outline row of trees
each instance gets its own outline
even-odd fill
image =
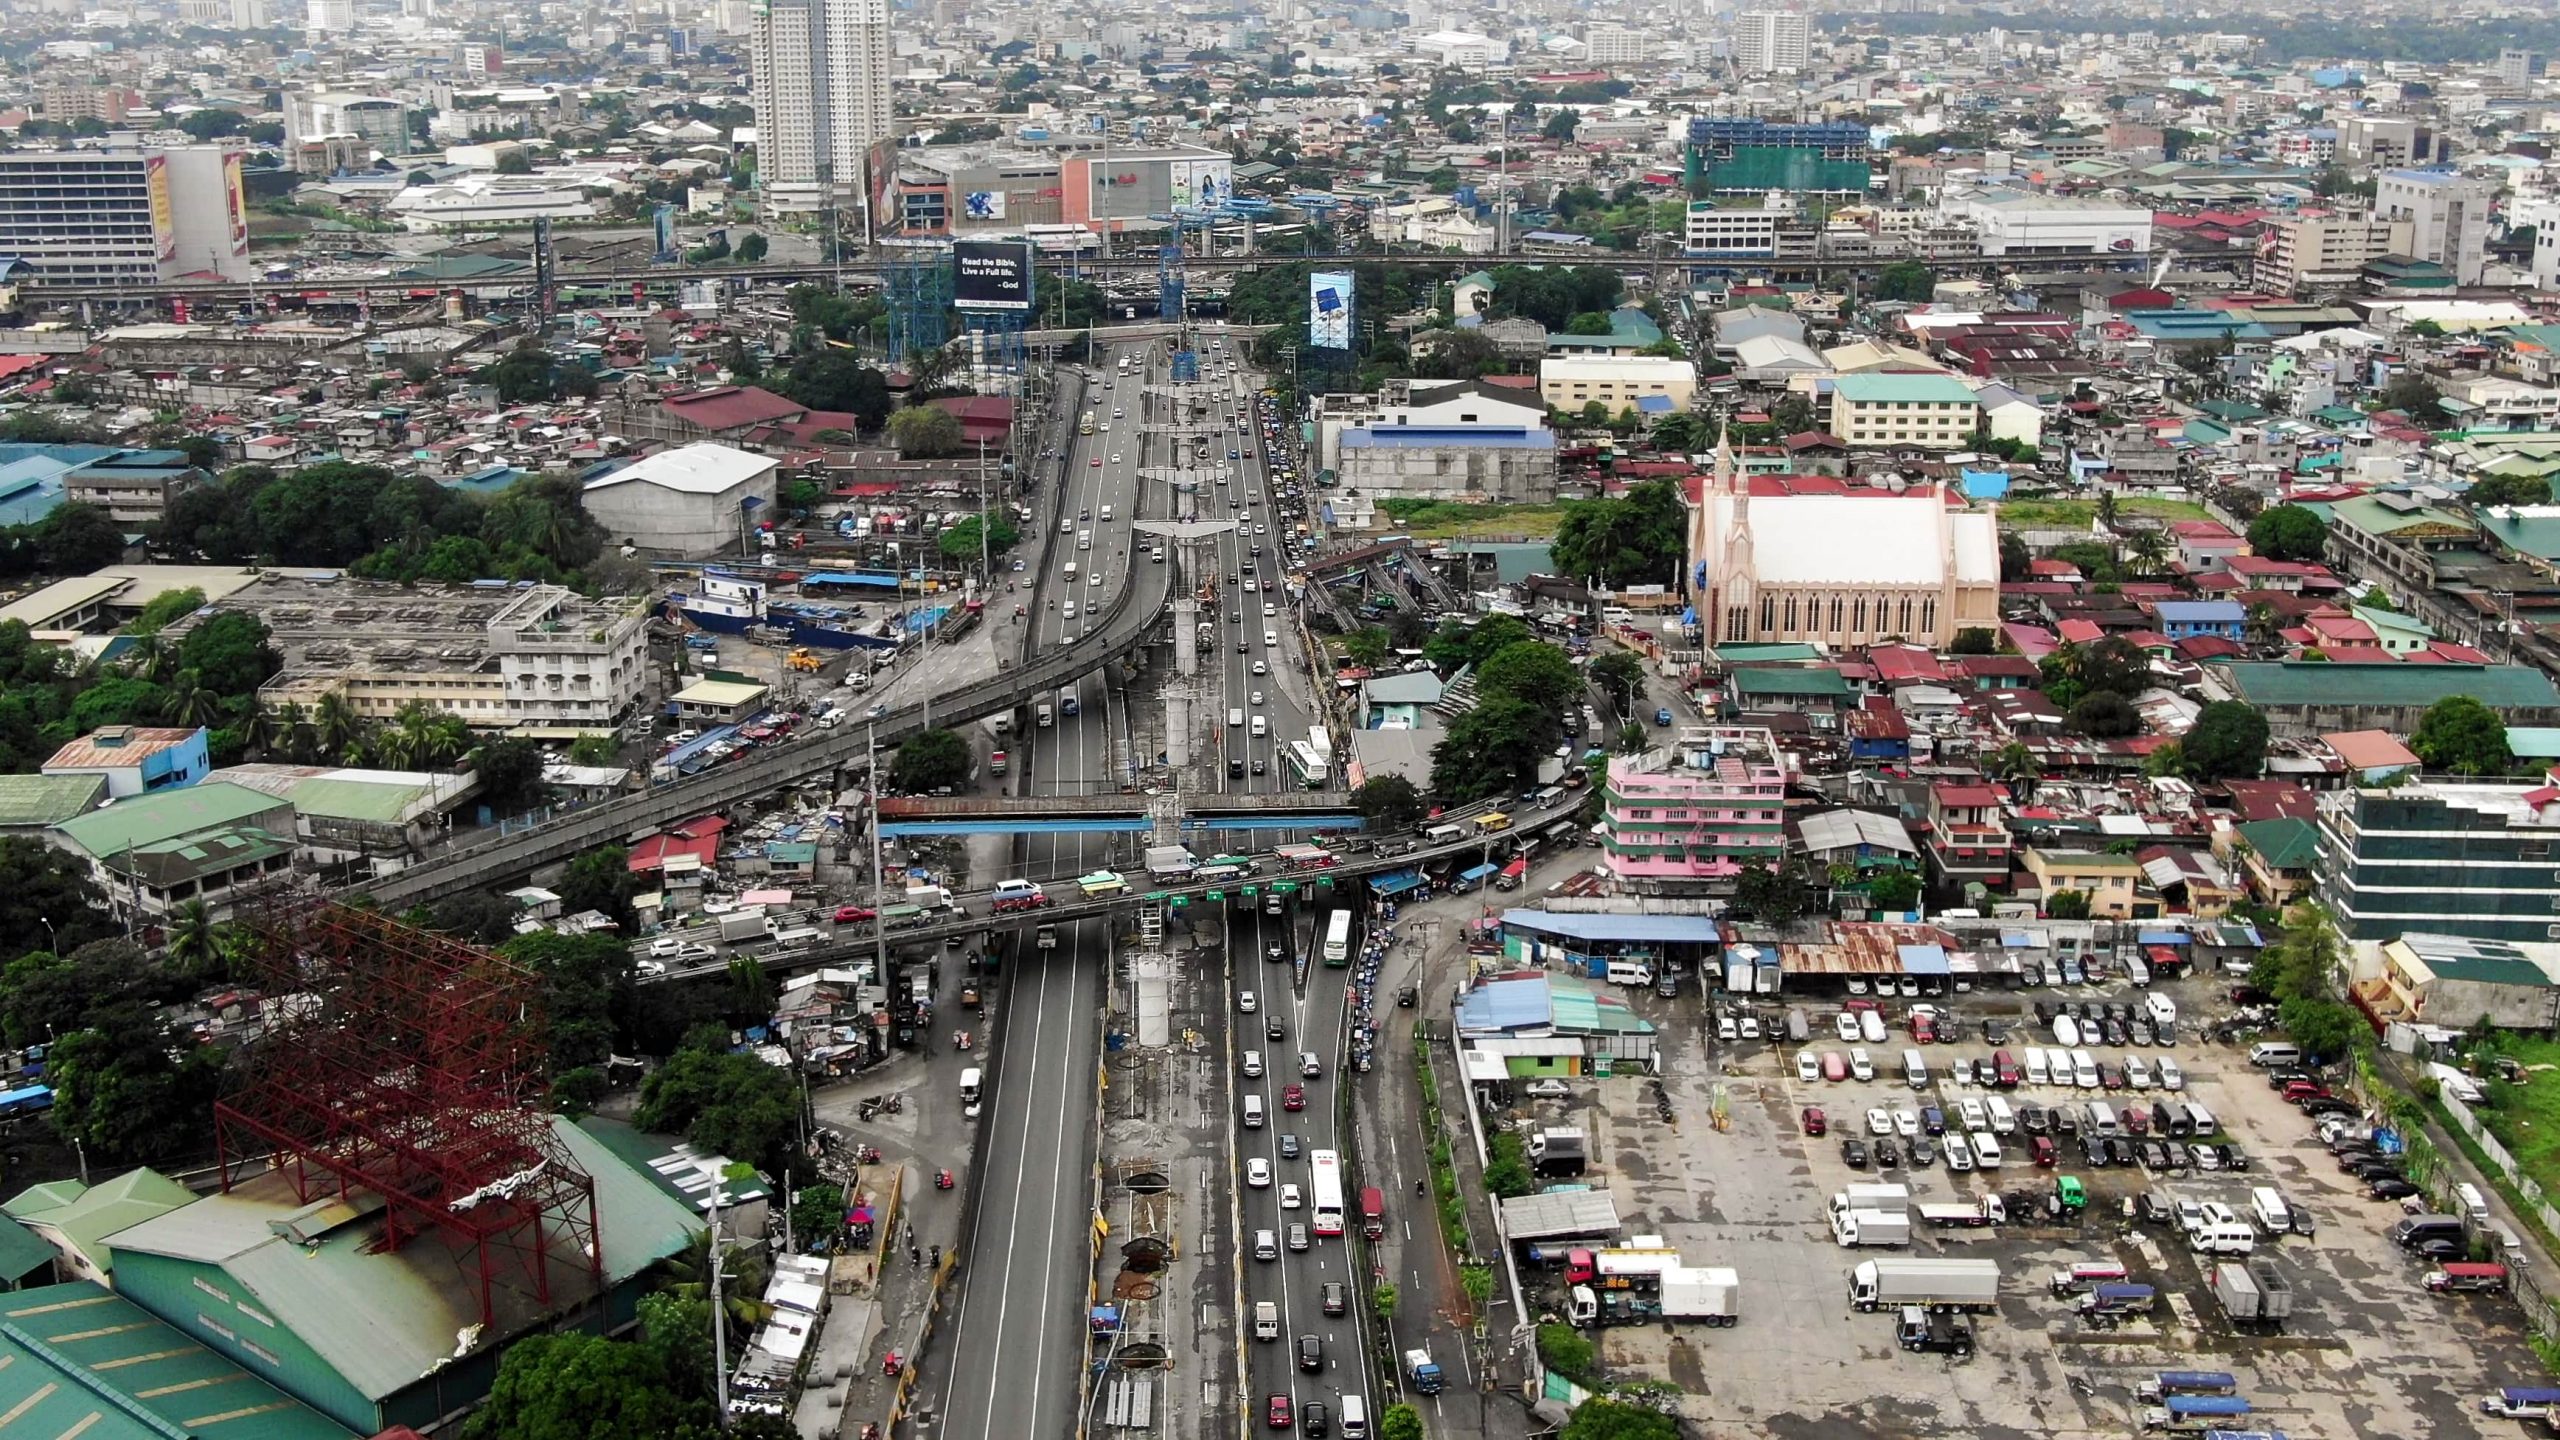
[[[1524,621],[1496,614],[1469,625],[1445,626],[1425,647],[1427,657],[1444,670],[1473,667],[1477,704],[1452,722],[1433,753],[1432,792],[1453,804],[1535,787],[1540,767],[1561,741],[1560,707],[1577,700],[1583,689],[1582,674],[1557,646],[1538,640]]]
[[[637,576],[612,567],[608,537],[583,508],[579,483],[568,476],[533,476],[487,498],[442,487],[424,475],[402,475],[380,466],[332,461],[282,471],[264,465],[244,465],[174,499],[152,543],[154,551],[171,559],[351,568],[367,577],[393,580],[506,578],[608,588],[597,581],[629,582]],[[609,563],[601,577],[587,573],[601,561]]]

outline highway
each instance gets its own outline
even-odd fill
[[[1094,1128],[1102,1010],[1115,920],[1107,917],[1057,923],[1057,949],[1044,953],[1020,943],[1003,991],[987,1112],[975,1157],[973,1228],[963,1242],[962,1289],[936,1350],[938,1434],[958,1440],[1072,1435],[1086,1342],[1082,1303],[1089,1292]],[[1115,403],[1130,413],[1072,447],[1062,491],[1036,507],[1035,520],[1052,531],[1032,622],[1034,654],[1059,653],[1084,629],[1092,599],[1135,588],[1128,567],[1157,580],[1178,568],[1139,561],[1134,536],[1142,455],[1135,377],[1112,377],[1087,386],[1087,406],[1107,417]],[[1031,794],[1081,794],[1114,789],[1125,715],[1097,672],[1067,680],[1052,702],[1074,696],[1078,712],[1023,731]],[[1020,857],[1038,873],[1077,875],[1113,864],[1112,835],[1074,832],[1029,836]],[[1096,566],[1104,567],[1101,587],[1090,583]]]

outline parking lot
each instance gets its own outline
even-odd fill
[[[2183,1090],[2140,1094],[2204,1104],[2246,1169],[2170,1173],[2136,1165],[2091,1168],[2078,1139],[2060,1134],[2056,1169],[2030,1164],[2023,1129],[2001,1138],[2001,1168],[1952,1174],[1945,1165],[1850,1168],[1841,1140],[1873,1141],[1866,1114],[1940,1106],[1955,1129],[1965,1100],[2002,1094],[2012,1108],[2133,1099],[2137,1092],[2022,1083],[2007,1091],[1954,1082],[1952,1061],[1991,1059],[1982,1020],[2008,1021],[2010,1054],[2054,1038],[2028,1009],[2036,1000],[2141,1004],[2145,993],[2119,984],[1937,998],[1959,1030],[1955,1042],[1912,1046],[1908,999],[1878,1002],[1888,1036],[1867,1049],[1874,1079],[1800,1080],[1798,1050],[1850,1052],[1835,1028],[1841,999],[1760,997],[1757,1016],[1777,1040],[1717,1042],[1712,996],[1633,997],[1662,1031],[1673,1124],[1656,1119],[1646,1078],[1578,1082],[1573,1099],[1533,1103],[1542,1118],[1586,1126],[1600,1179],[1618,1200],[1625,1236],[1660,1235],[1691,1265],[1734,1267],[1742,1279],[1738,1328],[1631,1326],[1601,1332],[1601,1355],[1612,1379],[1667,1379],[1685,1390],[1691,1420],[1793,1436],[2134,1434],[2140,1424],[2133,1385],[2162,1369],[2228,1370],[2256,1409],[2248,1428],[2281,1430],[2294,1440],[2358,1435],[2512,1435],[2520,1422],[2480,1415],[2477,1400],[2500,1385],[2545,1383],[2513,1302],[2501,1295],[2436,1295],[2421,1285],[2432,1265],[2398,1250],[2382,1233],[2402,1207],[2369,1198],[2239,1045],[2201,1040],[2228,983],[2200,977],[2152,987],[2175,1001],[2182,1021],[2174,1047],[2084,1047],[2108,1062],[2169,1057],[2183,1070]],[[2312,1236],[2256,1237],[2252,1260],[2273,1262],[2294,1289],[2294,1318],[2281,1332],[2233,1325],[2175,1219],[2133,1219],[2126,1203],[2148,1191],[2166,1213],[2179,1201],[2219,1202],[2248,1217],[2252,1187],[2271,1185],[2311,1220]],[[1892,1313],[1860,1314],[1847,1303],[1848,1272],[1862,1260],[1900,1256],[1989,1257],[2002,1267],[1998,1310],[1977,1324],[1978,1352],[1963,1360],[1900,1350]],[[1826,1199],[1849,1183],[1908,1185],[1914,1206],[1971,1201],[1988,1192],[2051,1194],[2060,1174],[2084,1183],[2088,1205],[2080,1216],[2020,1215],[1996,1229],[1931,1229],[1915,1214],[1908,1248],[1841,1248],[1826,1222]],[[2049,1290],[2048,1276],[2077,1262],[2114,1262],[2160,1295],[2154,1314],[2100,1330]],[[1528,1270],[1533,1310],[1553,1305],[1562,1276]],[[1904,1079],[1903,1051],[1922,1049],[1931,1083],[1917,1092]],[[1801,1047],[1785,1038],[1788,1006],[1806,1009],[1810,1035]],[[1804,1135],[1805,1106],[1823,1110],[1829,1133]]]

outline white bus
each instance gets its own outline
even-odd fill
[[[1344,1194],[1340,1169],[1340,1157],[1336,1151],[1319,1149],[1311,1152],[1311,1183],[1312,1231],[1317,1236],[1339,1236],[1344,1233],[1345,1219]]]
[[[1348,908],[1336,908],[1330,912],[1327,932],[1322,951],[1323,962],[1329,967],[1343,967],[1349,964],[1351,913]]]

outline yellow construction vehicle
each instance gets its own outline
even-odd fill
[[[799,672],[817,672],[822,668],[823,660],[804,646],[790,651],[786,657],[786,665],[791,670]]]

